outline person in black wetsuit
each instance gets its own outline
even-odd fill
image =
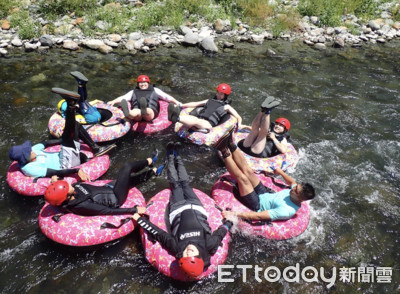
[[[235,117],[237,119],[239,128],[241,128],[242,118],[234,108],[230,104],[231,100],[227,97],[231,94],[231,88],[228,84],[225,83],[218,85],[216,94],[214,98],[196,102],[191,102],[183,104],[181,107],[174,105],[170,103],[168,107],[168,119],[174,123],[179,122],[188,127],[189,128],[193,128],[197,130],[201,130],[205,132],[220,124],[222,118],[228,113]],[[195,107],[195,111],[191,111],[190,115],[180,116],[181,108],[188,108],[190,107]],[[198,108],[199,112],[195,112]]]
[[[201,202],[189,184],[189,178],[178,150],[181,145],[170,142],[167,146],[168,163],[167,164],[168,175],[171,191],[171,196],[169,204],[169,220],[171,228],[171,233],[168,233],[161,229],[144,217],[140,216],[140,210],[133,217],[143,229],[162,245],[167,250],[179,260],[179,264],[182,270],[190,277],[195,277],[200,275],[210,264],[210,256],[214,254],[220,245],[222,240],[232,226],[232,222],[225,220],[223,224],[216,230],[213,233],[207,221],[207,214]],[[146,208],[140,208],[141,211]]]
[[[52,184],[46,190],[44,196],[46,201],[52,205],[64,207],[66,211],[85,216],[104,215],[114,215],[139,212],[144,212],[144,210],[133,208],[119,208],[126,200],[129,190],[134,186],[147,180],[154,175],[159,176],[164,168],[164,164],[157,168],[153,168],[145,170],[146,167],[153,166],[158,156],[158,152],[156,148],[148,159],[125,163],[119,172],[117,179],[109,183],[102,186],[95,186],[88,183],[78,183],[71,185],[55,176],[52,179]],[[144,170],[140,173],[137,172]]]
[[[254,157],[263,158],[271,157],[283,153],[287,151],[288,144],[290,141],[290,136],[288,132],[290,128],[290,123],[288,119],[284,118],[277,118],[274,123],[270,123],[270,114],[273,108],[277,107],[281,103],[272,96],[268,96],[262,104],[261,106],[261,110],[253,120],[251,127],[243,125],[243,129],[251,130],[250,131],[249,135],[238,143],[238,147],[247,154]]]

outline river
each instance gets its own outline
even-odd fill
[[[147,54],[131,55],[123,52],[104,55],[90,51],[73,52],[57,50],[41,53],[10,52],[9,57],[0,59],[0,263],[0,293],[7,293],[325,293],[394,293],[399,291],[400,275],[399,271],[400,183],[400,42],[395,42],[341,50],[329,48],[325,51],[318,51],[296,42],[270,41],[259,46],[238,44],[235,50],[205,56],[196,48],[158,49]],[[311,203],[311,220],[307,230],[301,236],[285,241],[275,241],[234,234],[226,264],[236,266],[225,270],[233,282],[218,281],[217,274],[196,283],[177,282],[158,273],[145,259],[137,231],[117,242],[89,250],[60,246],[47,239],[38,227],[38,214],[45,201],[40,197],[22,197],[9,189],[6,180],[9,147],[29,139],[36,143],[48,138],[47,126],[49,117],[55,110],[59,98],[49,90],[54,86],[76,91],[76,82],[68,73],[78,69],[89,78],[88,89],[89,97],[109,101],[133,88],[138,74],[147,74],[156,85],[182,102],[195,101],[212,97],[218,84],[224,82],[232,86],[232,105],[242,116],[245,124],[250,124],[266,94],[281,98],[282,104],[272,112],[272,118],[287,117],[292,125],[290,132],[301,159],[290,175],[299,181],[309,181],[316,187],[317,197]],[[164,145],[177,137],[170,128],[152,136],[129,134],[117,142],[118,146],[111,154],[111,168],[103,178],[112,180],[125,160],[144,158],[153,146],[162,150],[161,157],[165,156]],[[213,149],[183,141],[185,162],[192,180],[192,186],[210,194],[212,185],[225,168]],[[165,176],[139,186],[146,199],[168,186]],[[274,271],[282,276],[276,283],[269,280],[262,274]],[[313,272],[314,278],[306,278],[304,269]],[[246,273],[236,265],[252,266]],[[286,271],[289,266],[295,275],[290,277]],[[263,268],[256,278],[255,267]]]

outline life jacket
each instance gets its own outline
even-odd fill
[[[112,188],[108,186],[96,186],[88,184],[75,184],[74,187],[76,195],[76,199],[68,202],[65,208],[72,208],[83,202],[84,202],[90,199],[95,203],[112,208],[117,208],[120,206]]]
[[[139,106],[138,100],[143,97],[147,100],[147,107],[151,109],[158,114],[159,112],[159,98],[154,89],[154,85],[149,85],[148,89],[144,90],[139,89],[141,88],[136,87],[133,91],[133,93],[131,99],[132,108],[138,108]]]
[[[282,153],[277,149],[277,148],[273,141],[267,138],[266,145],[263,151],[260,155],[262,156],[260,157],[272,157]],[[286,138],[287,141],[290,142],[290,135],[285,131],[284,133],[280,134],[275,134],[276,139],[280,142],[284,139]],[[275,123],[271,123],[270,131],[272,131],[274,127]]]
[[[205,105],[203,109],[201,109],[198,113],[198,117],[209,121],[213,127],[219,124],[221,120],[227,113],[225,109],[223,107],[229,103],[226,100],[222,101],[217,99],[214,97],[213,99],[209,99]]]

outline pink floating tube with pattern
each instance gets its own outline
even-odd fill
[[[132,214],[112,215],[82,216],[71,213],[63,214],[64,210],[62,208],[46,203],[41,210],[39,216],[39,226],[42,232],[50,239],[56,242],[64,245],[81,247],[97,245],[116,240],[125,236],[132,232],[137,226],[136,221],[132,220]],[[130,208],[136,205],[145,206],[145,201],[141,192],[136,188],[131,188],[126,200],[120,208]],[[111,181],[103,180],[101,181],[91,182],[90,184],[101,186]],[[58,222],[52,218],[60,213],[62,214]]]
[[[160,99],[159,102],[160,108],[159,115],[154,119],[150,122],[143,121],[137,122],[136,123],[132,121],[132,129],[133,131],[142,133],[146,134],[150,134],[161,131],[167,128],[172,124],[168,119],[168,112],[167,110],[168,106],[168,102],[165,101]]]
[[[175,256],[170,255],[158,242],[153,243],[148,239],[148,235],[141,229],[142,242],[145,250],[145,255],[148,262],[154,266],[161,273],[174,279],[182,281],[193,281],[193,279],[189,279],[187,275],[182,271],[181,271]],[[165,223],[165,211],[169,202],[171,190],[165,189],[150,199],[146,212],[150,216],[150,221],[165,231],[168,231]],[[214,200],[204,193],[197,189],[193,189],[196,194],[199,198],[209,215],[208,222],[212,231],[215,231],[222,223],[222,216],[220,211],[216,208]],[[230,236],[228,232],[222,241],[222,245],[220,246],[215,254],[211,256],[210,265],[201,275],[195,278],[195,280],[199,280],[208,276],[217,271],[217,267],[225,262],[228,252],[228,244],[230,240]]]
[[[20,168],[18,163],[15,160],[10,166],[7,173],[7,180],[9,187],[18,193],[25,196],[39,196],[43,195],[46,189],[50,184],[50,178],[37,178],[26,176]],[[105,155],[97,157],[94,157],[88,146],[84,144],[81,144],[81,152],[85,153],[89,158],[92,157],[89,161],[76,167],[81,169],[88,174],[91,180],[96,180],[106,172],[110,165],[109,155]],[[75,174],[64,178],[64,180],[72,184],[78,181],[79,177]],[[48,152],[59,152],[61,148],[59,144],[45,149]]]
[[[265,222],[248,222],[241,220],[239,223],[239,230],[249,235],[255,235],[262,236],[268,239],[281,240],[292,238],[301,234],[307,229],[310,217],[309,206],[307,202],[302,202],[301,207],[291,219]],[[236,180],[228,173],[226,173],[220,177],[214,185],[212,191],[212,196],[218,206],[225,210],[228,208],[234,211],[242,212],[251,211],[251,210],[242,204],[233,194],[233,187],[236,183]],[[276,192],[283,190],[284,188],[288,188],[285,183],[278,179],[266,176],[262,174],[257,174],[261,181],[266,187],[270,188]]]

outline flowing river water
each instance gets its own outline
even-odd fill
[[[203,55],[195,48],[158,49],[148,54],[133,55],[122,53],[103,55],[89,51],[71,52],[56,50],[42,54],[14,52],[0,62],[0,293],[174,293],[178,292],[213,293],[394,293],[400,291],[399,254],[400,194],[400,57],[399,42],[354,49],[317,51],[299,43],[269,42],[259,46],[238,44],[237,49],[210,56]],[[76,82],[68,73],[76,70],[83,72],[89,79],[88,87],[89,97],[109,101],[133,88],[138,74],[147,74],[156,85],[182,102],[201,100],[212,97],[218,84],[224,81],[232,86],[233,107],[242,115],[245,124],[250,124],[266,94],[281,98],[282,104],[272,112],[272,119],[282,116],[289,118],[292,124],[291,136],[300,156],[299,165],[289,174],[299,181],[309,181],[316,187],[317,198],[311,202],[311,220],[307,230],[301,236],[285,241],[274,241],[234,234],[226,264],[234,267],[224,270],[233,282],[219,281],[217,274],[196,283],[177,282],[160,274],[145,260],[138,231],[119,241],[89,250],[84,250],[57,245],[42,234],[38,226],[38,214],[45,201],[40,197],[22,197],[9,189],[6,180],[9,147],[29,139],[36,143],[48,138],[47,126],[49,117],[55,110],[59,97],[50,92],[51,87],[60,87],[76,91]],[[125,160],[145,158],[154,145],[162,151],[161,157],[165,156],[164,145],[177,137],[171,128],[152,136],[147,136],[130,133],[118,141],[118,148],[111,152],[111,167],[103,179],[113,179]],[[212,185],[225,170],[214,149],[183,141],[185,162],[194,187],[210,194]],[[164,175],[138,187],[147,199],[168,186]],[[278,281],[272,282],[270,277],[264,277],[264,272],[282,275]],[[252,266],[246,272],[236,265]],[[290,267],[294,276],[285,271]],[[263,268],[256,274],[255,267]],[[306,276],[311,271],[315,277]]]

